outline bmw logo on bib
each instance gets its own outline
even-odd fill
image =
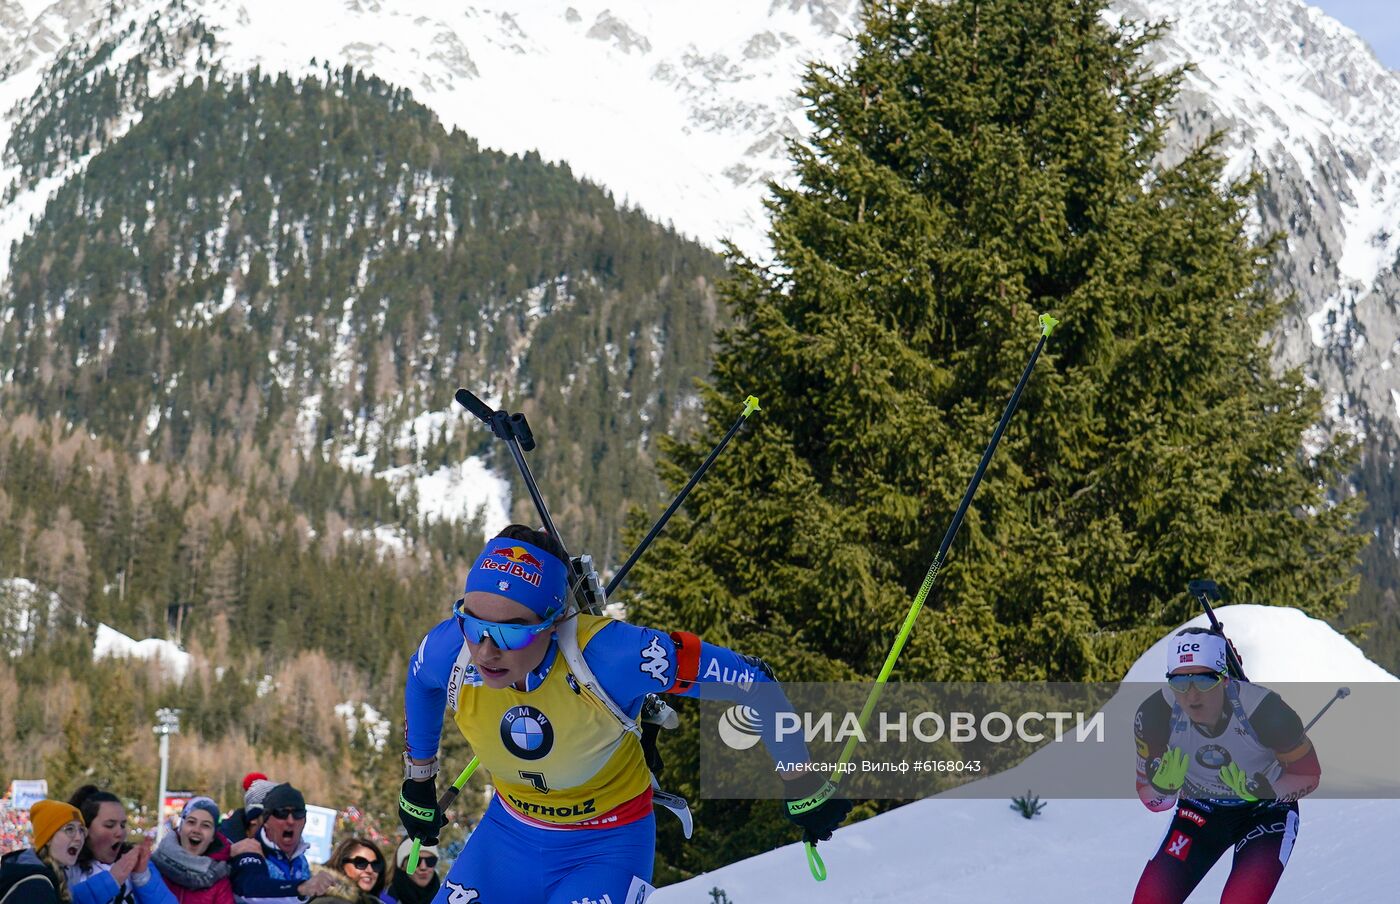
[[[507,710],[502,719],[500,731],[502,741],[507,750],[516,756],[528,760],[537,760],[546,757],[553,747],[554,734],[551,722],[543,713],[531,706],[521,705]]]

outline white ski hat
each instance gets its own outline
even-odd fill
[[[1216,633],[1183,631],[1172,637],[1168,645],[1167,669],[1168,675],[1180,668],[1194,666],[1205,666],[1221,674],[1228,674],[1228,662],[1226,652],[1227,645],[1223,636]]]

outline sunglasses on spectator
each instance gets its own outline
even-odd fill
[[[422,867],[434,868],[437,866],[438,860],[437,856],[423,855],[419,859],[419,866]]]
[[[382,873],[384,869],[384,865],[382,861],[376,860],[370,860],[362,856],[356,856],[347,859],[346,863],[355,866],[358,870],[372,869],[377,873]]]
[[[1178,694],[1187,694],[1193,687],[1202,693],[1212,690],[1222,681],[1224,676],[1218,673],[1205,673],[1203,674],[1180,674],[1167,676],[1167,681],[1171,689]]]
[[[290,819],[305,820],[308,811],[304,808],[279,808],[266,811],[270,817],[282,820]]]

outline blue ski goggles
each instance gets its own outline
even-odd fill
[[[540,634],[552,629],[558,617],[558,611],[552,614],[542,622],[537,624],[519,624],[494,622],[478,618],[465,611],[463,599],[459,599],[454,605],[453,613],[459,620],[466,638],[476,643],[481,643],[488,639],[498,648],[505,651],[522,649],[530,644]]]
[[[1224,680],[1224,675],[1217,673],[1203,673],[1199,674],[1167,674],[1167,682],[1172,691],[1180,695],[1186,694],[1193,688],[1202,693],[1212,690]]]

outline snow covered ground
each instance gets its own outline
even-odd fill
[[[145,660],[159,663],[162,669],[176,682],[182,681],[191,663],[192,655],[182,650],[172,641],[155,638],[148,638],[138,641],[104,624],[99,624],[94,642],[93,655],[94,661],[108,658]]]
[[[973,800],[942,796],[918,802],[843,829],[819,848],[830,875],[822,884],[810,878],[801,845],[789,845],[661,890],[649,900],[661,904],[710,904],[712,887],[723,890],[732,904],[817,904],[821,902],[871,902],[911,904],[937,901],[1058,904],[1130,901],[1141,869],[1162,839],[1171,813],[1151,814],[1136,800],[1049,800],[1042,814],[1029,822],[1011,810],[1005,798]],[[1400,862],[1395,855],[1396,828],[1400,825],[1400,800],[1308,800],[1300,804],[1301,825],[1297,844],[1272,904],[1375,904],[1400,901]],[[1247,674],[1257,682],[1322,681],[1355,684],[1396,680],[1330,627],[1294,609],[1243,605],[1219,609],[1219,615],[1240,651]],[[1155,681],[1165,660],[1165,637],[1128,671],[1130,680]],[[1230,867],[1226,856],[1188,899],[1193,902],[1218,901]],[[1348,704],[1341,700],[1327,718]],[[1204,615],[1188,624],[1205,624]]]

